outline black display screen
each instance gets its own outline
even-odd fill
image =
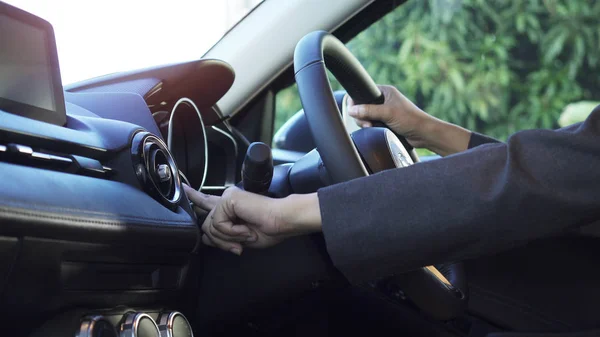
[[[16,8],[0,2],[0,110],[7,112],[63,126],[66,120],[65,105],[53,31],[50,24],[39,18]]]

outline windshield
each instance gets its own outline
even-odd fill
[[[54,26],[63,85],[106,74],[171,63],[189,61],[198,59],[209,49],[234,25],[263,0],[174,0],[168,1],[124,0],[85,1],[77,0],[43,1],[37,0],[3,0],[6,2],[43,18]]]

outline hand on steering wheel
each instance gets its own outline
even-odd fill
[[[351,97],[348,98],[348,114],[355,118],[356,124],[361,127],[372,127],[372,120],[377,120],[386,124],[392,131],[405,137],[408,142],[415,148],[428,147],[424,137],[427,135],[427,125],[435,121],[435,119],[419,108],[394,87],[387,85],[377,85],[385,99],[384,103],[379,105],[367,104],[358,105],[354,103]]]
[[[360,63],[337,38],[323,30],[307,34],[297,45],[294,56],[295,75],[304,111],[319,153],[328,173],[334,182],[341,182],[366,176],[373,172],[406,166],[407,151],[411,145],[404,136],[413,137],[413,141],[428,141],[425,136],[432,133],[434,141],[431,145],[443,152],[448,153],[456,149],[465,148],[471,132],[438,120],[424,113],[396,90],[389,87],[378,87]],[[402,275],[398,280],[406,294],[420,307],[434,317],[441,319],[448,319],[460,314],[466,308],[467,292],[456,280],[464,280],[464,271],[460,264],[453,264],[448,269],[447,275],[458,276],[453,278],[454,283],[432,266],[424,267]],[[327,76],[328,68],[346,90],[355,103],[362,104],[362,108],[354,107],[357,118],[364,120],[369,119],[375,123],[386,122],[396,133],[384,128],[362,129],[348,135],[344,125]],[[415,136],[415,130],[424,126],[421,118],[440,122],[431,123],[446,130],[441,137],[435,132],[420,132]],[[389,157],[395,159],[383,167],[379,164]],[[372,107],[387,103],[384,107]]]
[[[442,156],[448,155],[466,150],[470,138],[471,132],[459,126],[438,119],[430,115],[418,107],[393,86],[385,85],[377,85],[385,99],[385,103],[379,105],[373,104],[356,104],[349,96],[348,101],[348,115],[354,118],[358,126],[365,128],[373,126],[372,120],[384,122],[393,132],[404,137],[413,148],[426,148]]]

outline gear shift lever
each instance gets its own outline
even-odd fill
[[[253,142],[248,148],[242,167],[242,186],[245,191],[247,191],[258,194],[267,195],[273,175],[273,162],[271,150],[267,144],[260,142]]]

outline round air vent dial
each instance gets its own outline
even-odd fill
[[[159,328],[160,333],[160,337],[194,337],[191,325],[183,314],[179,312],[174,311],[172,312],[165,312],[160,314],[157,320],[157,324]]]
[[[152,318],[152,317],[144,313],[128,313],[125,317],[120,330],[120,337],[160,337],[160,333],[158,327],[156,323]]]
[[[117,333],[114,327],[108,320],[101,316],[87,316],[82,319],[80,325],[79,329],[75,336],[78,337],[118,337]]]
[[[134,167],[134,171],[143,188],[152,196],[164,205],[172,209],[175,209],[182,196],[181,181],[176,164],[171,154],[164,143],[161,139],[147,132],[139,132],[134,137],[132,143],[132,156]]]

